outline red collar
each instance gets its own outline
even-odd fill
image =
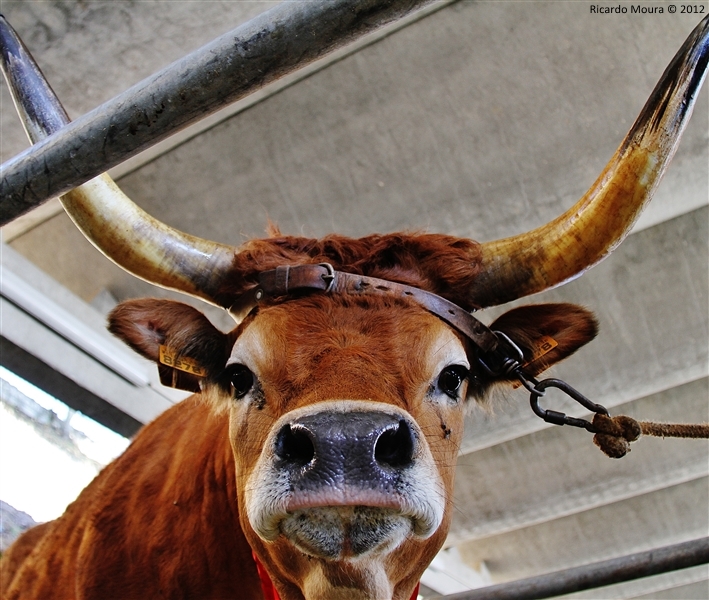
[[[252,553],[254,559],[261,584],[264,600],[280,600],[279,596],[267,572],[257,557],[255,553]],[[411,597],[411,600],[417,600],[420,584],[419,582],[416,586]]]

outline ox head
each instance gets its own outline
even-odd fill
[[[166,380],[179,387],[197,390],[230,422],[230,439],[236,467],[241,525],[256,555],[266,568],[283,598],[409,598],[419,576],[445,540],[450,520],[454,465],[462,431],[463,410],[467,397],[482,397],[492,384],[506,382],[483,369],[479,360],[485,349],[411,294],[365,293],[293,290],[259,297],[262,275],[280,267],[326,263],[339,272],[383,279],[382,290],[395,282],[438,295],[466,312],[502,303],[567,282],[604,258],[623,239],[652,194],[677,145],[707,67],[707,19],[693,33],[668,68],[633,127],[597,181],[576,205],[547,225],[512,238],[482,244],[440,235],[384,235],[355,240],[333,236],[320,240],[275,236],[235,248],[191,237],[152,219],[127,199],[105,175],[65,195],[62,202],[75,223],[99,249],[125,269],[153,283],[189,294],[231,310],[248,309],[232,332],[222,333],[194,308],[167,300],[140,300],[123,303],[111,314],[110,329],[144,356],[158,363]],[[586,310],[569,304],[520,307],[503,315],[492,326],[521,348],[527,373],[532,376],[575,351],[596,334],[595,320]],[[7,76],[32,140],[40,139],[68,119],[47,85],[25,86],[22,81],[43,79],[18,40],[4,56]],[[551,337],[557,345],[541,357],[537,352],[538,340]]]
[[[146,357],[160,363],[161,348],[173,348],[171,363],[199,364],[202,395],[229,418],[231,443],[236,467],[241,526],[254,550],[285,598],[331,599],[336,598],[409,598],[413,587],[444,541],[450,521],[454,468],[461,440],[465,399],[482,396],[495,381],[478,363],[479,349],[470,340],[411,299],[372,295],[313,293],[264,303],[246,317],[231,333],[220,333],[195,308],[166,300],[139,300],[122,303],[110,316],[110,329]],[[570,305],[543,305],[518,308],[500,317],[494,325],[522,347],[529,362],[526,369],[533,375],[577,349],[595,335],[595,320],[586,310]],[[431,236],[404,238],[412,247],[440,244],[443,254],[452,240]],[[556,348],[535,362],[534,341],[547,336],[556,339]],[[196,376],[179,372],[184,388]],[[357,240],[339,240],[346,246],[357,246]]]

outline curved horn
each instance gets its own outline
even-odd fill
[[[636,121],[617,151],[592,187],[573,207],[551,222],[527,233],[482,244],[482,265],[471,294],[471,302],[478,307],[497,305],[562,284],[578,276],[608,256],[627,235],[641,212],[651,198],[676,149],[706,74],[709,51],[709,16],[696,27],[665,71]]]
[[[229,304],[228,299],[218,297],[221,284],[231,268],[236,252],[235,248],[198,238],[179,231],[151,217],[125,196],[109,176],[104,174],[61,196],[61,201],[67,213],[91,243],[110,259],[127,271],[151,283],[188,294],[219,305]],[[0,43],[1,65],[17,109],[29,138],[33,143],[50,135],[69,122],[69,118],[29,52],[5,18],[0,15]]]

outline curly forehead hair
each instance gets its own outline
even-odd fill
[[[230,277],[218,294],[235,297],[256,283],[259,273],[284,265],[314,264],[326,262],[331,264],[338,270],[385,279],[414,286],[438,294],[467,309],[475,308],[470,305],[470,290],[479,271],[481,258],[480,245],[476,242],[438,234],[395,233],[383,235],[372,235],[358,239],[335,235],[314,239],[279,235],[263,240],[251,240],[241,248]]]

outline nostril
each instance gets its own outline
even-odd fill
[[[285,425],[278,434],[275,443],[275,452],[278,457],[286,462],[300,466],[304,466],[311,462],[315,455],[315,448],[306,430],[298,428],[294,429],[291,425]]]
[[[393,467],[403,467],[413,462],[414,441],[413,434],[407,422],[402,419],[399,422],[397,427],[388,429],[380,435],[375,445],[374,456],[377,463]]]

